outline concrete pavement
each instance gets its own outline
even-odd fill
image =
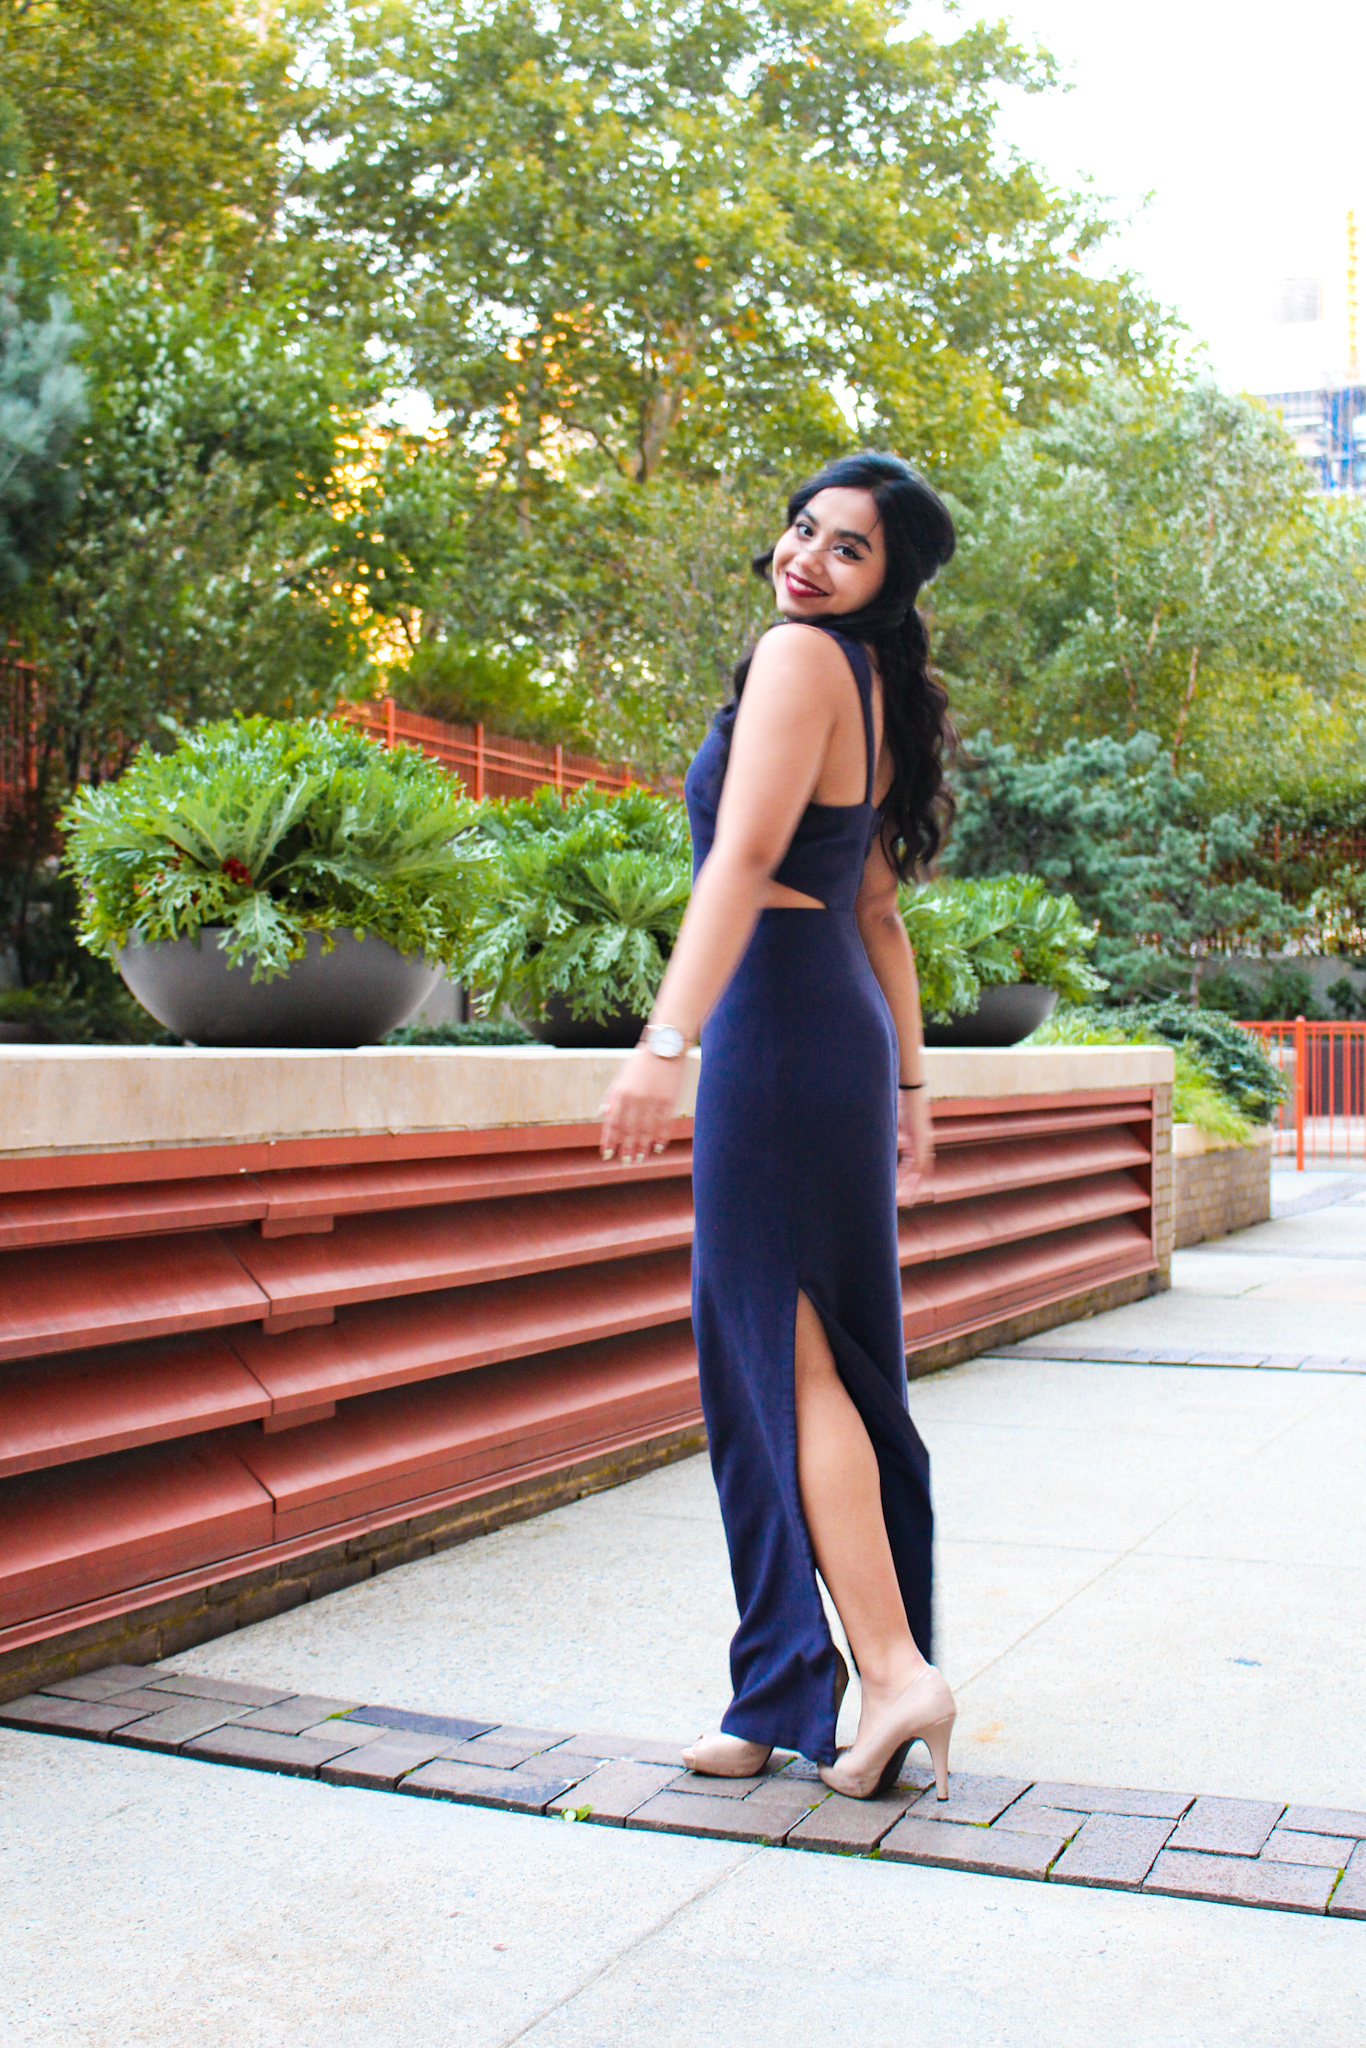
[[[1366,2037],[1362,1925],[532,1819],[220,1769],[206,1764],[0,1730],[0,2031],[29,2044],[372,2048],[451,2043],[461,2048],[820,2044],[856,2034],[872,2048],[918,2042],[965,2048],[1284,2048],[1343,2048]],[[934,1456],[939,1525],[941,1659],[961,1698],[958,1768],[1362,1807],[1366,1802],[1359,1618],[1366,1593],[1366,1375],[1097,1363],[979,1359],[913,1387],[913,1408]],[[208,1644],[175,1662],[261,1683],[505,1720],[688,1738],[723,1705],[732,1604],[710,1477],[698,1458]],[[1348,1354],[1362,1348],[1366,1202],[1351,1197],[1178,1257],[1174,1292],[1056,1335],[1157,1351],[1216,1329],[1225,1348]]]
[[[1346,2048],[1366,2034],[1362,1924],[1261,1912],[513,1817],[0,1731],[0,2032],[27,2048],[512,2048],[820,2048],[854,2038],[868,2048],[1255,2048]]]

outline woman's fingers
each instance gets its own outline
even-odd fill
[[[624,1085],[610,1092],[605,1105],[601,1137],[601,1149],[604,1160],[618,1159],[622,1164],[638,1164],[653,1151],[662,1151],[668,1139],[669,1108],[649,1094],[637,1092]]]

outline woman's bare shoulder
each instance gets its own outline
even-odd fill
[[[756,682],[763,686],[779,681],[787,687],[796,686],[824,699],[836,694],[849,669],[846,657],[836,641],[826,631],[798,620],[769,629],[757,644],[746,684]]]

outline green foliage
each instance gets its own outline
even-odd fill
[[[965,483],[960,548],[936,589],[940,657],[965,720],[1051,750],[1072,737],[1152,730],[1177,764],[1185,750],[1217,776],[1233,733],[1227,719],[1205,722],[1205,705],[1238,698],[1242,750],[1259,789],[1267,750],[1258,743],[1259,705],[1273,721],[1288,680],[1327,700],[1344,687],[1360,690],[1366,665],[1366,520],[1359,507],[1335,508],[1314,496],[1308,471],[1279,422],[1256,402],[1224,393],[1206,379],[1167,381],[1107,373],[1095,378],[1079,403],[1056,407],[1045,425],[1012,433]]]
[[[23,1042],[140,1044],[166,1042],[168,1036],[112,974],[95,993],[67,973],[60,973],[39,986],[0,991],[0,1024],[18,1028]]]
[[[488,1015],[508,1004],[520,1016],[537,1017],[552,996],[566,1001],[573,1017],[602,1021],[615,1010],[644,1015],[652,1005],[691,892],[691,863],[687,822],[683,804],[636,788],[608,797],[590,786],[561,801],[551,788],[528,799],[489,804],[481,815],[480,824],[496,850],[497,866],[459,963],[461,979],[479,995],[480,1008]]]
[[[1196,1010],[1177,1000],[1157,1004],[1134,1004],[1111,1009],[1061,1008],[1031,1035],[1030,1044],[1167,1044],[1187,1052],[1225,1097],[1234,1112],[1258,1126],[1268,1122],[1285,1094],[1285,1078],[1263,1048],[1260,1040],[1226,1017],[1207,1010]],[[1183,1120],[1200,1121],[1194,1115]]]
[[[110,956],[131,939],[170,940],[216,928],[231,963],[253,960],[252,981],[281,975],[304,952],[309,931],[348,927],[449,968],[456,959],[488,856],[471,830],[476,812],[442,769],[412,749],[385,750],[353,730],[319,720],[282,722],[253,718],[205,725],[163,756],[144,748],[118,782],[79,791],[66,810],[67,867],[81,887],[85,912],[80,937],[94,953]]]
[[[700,9],[644,0],[628,9],[569,4],[541,14],[521,0],[474,0],[456,10],[408,0],[362,9],[338,3],[309,11],[310,102],[289,226],[317,262],[310,298],[329,322],[345,305],[395,379],[421,388],[439,421],[427,444],[408,443],[385,469],[386,523],[404,559],[368,584],[368,601],[423,643],[409,683],[389,675],[405,702],[428,690],[445,643],[467,712],[502,705],[513,728],[561,706],[596,751],[675,770],[695,747],[737,657],[771,608],[748,563],[773,537],[793,478],[856,440],[894,445],[944,475],[992,444],[1009,417],[1040,418],[1052,396],[1077,394],[1102,358],[1146,366],[1165,349],[1157,313],[1131,280],[1100,281],[1084,260],[1104,235],[1088,204],[1061,197],[998,146],[997,99],[1002,86],[1045,89],[1053,66],[982,23],[943,43],[909,30],[905,8],[883,0],[713,0]]]
[[[1326,988],[1326,995],[1337,1021],[1356,1021],[1366,1019],[1366,987],[1355,987],[1348,975],[1344,975]],[[1352,971],[1358,974],[1366,973],[1366,962],[1357,961],[1352,963]]]
[[[412,1024],[401,1027],[388,1035],[383,1042],[394,1046],[451,1047],[505,1046],[531,1044],[537,1042],[526,1029],[512,1020],[488,1018],[438,1024]]]
[[[1254,947],[1283,935],[1291,918],[1281,895],[1239,871],[1259,839],[1259,820],[1230,814],[1201,817],[1202,781],[1198,774],[1177,775],[1152,734],[1140,733],[1123,742],[1107,737],[1069,741],[1056,753],[1034,760],[983,732],[966,750],[955,776],[960,807],[945,862],[958,876],[1029,872],[1073,896],[1082,916],[1099,926],[1096,965],[1123,994],[1187,980],[1196,993],[1206,959],[1236,945]]]
[[[1343,866],[1336,869],[1329,880],[1314,892],[1310,899],[1309,912],[1316,935],[1325,951],[1358,953],[1366,951],[1366,868]]]
[[[318,44],[320,89],[304,130],[319,168],[301,178],[308,219],[342,292],[370,305],[375,326],[459,430],[490,450],[531,517],[571,448],[591,448],[621,473],[648,480],[669,456],[717,475],[753,462],[803,463],[848,440],[848,420],[829,392],[839,378],[866,434],[934,452],[981,438],[1017,400],[1036,405],[1108,354],[1134,361],[1155,351],[1153,310],[1128,281],[1099,283],[1072,259],[1104,231],[1083,205],[1056,197],[1018,160],[1003,167],[994,125],[1000,88],[1051,84],[1052,66],[983,24],[944,44],[906,32],[903,9],[879,0],[716,0],[703,10],[644,0],[627,10],[567,3],[546,16],[519,0],[475,0],[458,10],[396,0],[378,9],[333,5]]]
[[[296,96],[286,77],[291,48],[272,21],[274,7],[243,8],[223,0],[27,0],[0,10],[0,72],[22,119],[28,156],[34,168],[29,210],[67,236],[86,237],[93,250],[149,257],[186,243],[245,253],[268,232],[276,216],[279,191],[278,142]]]
[[[580,730],[585,708],[563,689],[539,682],[529,655],[433,634],[420,640],[411,660],[389,673],[389,687],[398,704],[417,712],[457,724],[485,724],[501,734],[572,745],[587,738]]]
[[[12,263],[0,274],[0,593],[28,582],[32,560],[44,554],[54,532],[71,510],[75,479],[61,459],[88,415],[84,377],[70,357],[81,335],[64,300],[52,297],[45,320],[26,320],[20,312],[18,272]]]
[[[904,887],[899,893],[901,912],[916,958],[923,1014],[939,1023],[976,1010],[983,987],[1025,981],[1054,989],[1067,1001],[1083,1004],[1107,985],[1086,958],[1094,942],[1094,930],[1085,925],[1071,897],[1053,893],[1036,877],[1008,875],[986,880],[937,882],[921,888]]]
[[[92,417],[70,453],[71,510],[35,574],[11,602],[9,630],[34,657],[40,675],[33,759],[34,781],[18,820],[28,861],[51,848],[56,812],[78,782],[117,774],[141,742],[158,739],[166,719],[187,723],[244,709],[288,715],[325,708],[369,670],[355,603],[364,499],[342,474],[349,417],[330,345],[310,337],[296,308],[250,296],[224,299],[221,279],[208,272],[178,284],[111,271],[81,307]]]

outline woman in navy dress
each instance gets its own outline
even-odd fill
[[[954,1702],[931,1658],[931,1511],[927,1453],[908,1415],[896,1210],[933,1166],[915,965],[897,906],[897,884],[931,859],[940,841],[947,700],[932,674],[915,596],[954,550],[951,517],[929,485],[897,457],[866,453],[835,463],[792,495],[783,536],[755,568],[772,577],[781,623],[764,634],[692,764],[685,783],[694,847],[694,892],[647,1030],[613,1084],[604,1109],[602,1156],[633,1162],[662,1147],[681,1087],[681,1054],[699,1037],[703,1056],[695,1117],[693,1303],[704,1410],[740,1619],[731,1647],[732,1700],[717,1732],[701,1737],[684,1759],[702,1774],[739,1777],[762,1769],[775,1745],[805,1753],[835,1790],[865,1798],[896,1778],[912,1740],[925,1739],[944,1798]],[[826,1622],[817,1573],[835,1605],[862,1681],[857,1740],[837,1756],[834,1731],[847,1674]]]

